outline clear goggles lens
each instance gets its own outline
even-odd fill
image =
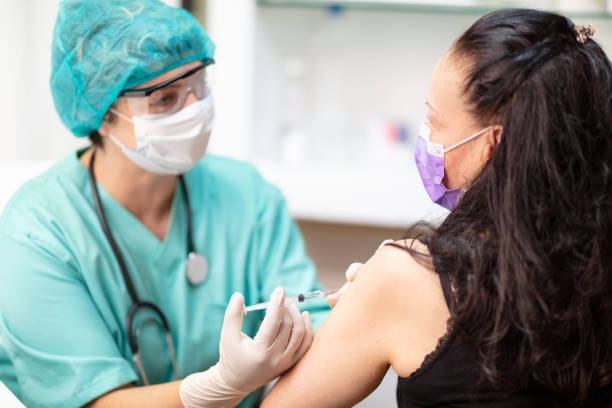
[[[173,82],[153,91],[147,96],[123,96],[127,103],[132,115],[171,115],[181,110],[185,105],[190,94],[197,100],[204,99],[210,92],[210,88],[207,81],[207,75],[208,67],[196,71],[191,75]]]

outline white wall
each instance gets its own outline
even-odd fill
[[[2,10],[0,17],[0,50],[3,62],[0,66],[0,76],[10,92],[0,101],[0,120],[5,130],[0,141],[0,160],[4,161],[24,157],[31,158],[60,157],[78,144],[62,124],[55,112],[48,83],[51,69],[51,41],[58,1],[32,0],[22,0],[18,1],[2,0]]]
[[[16,46],[16,40],[21,40],[14,35],[20,31],[20,27],[24,25],[26,17],[25,8],[8,0],[1,0],[0,15],[0,52],[3,56],[0,66],[0,76],[3,80],[6,97],[0,99],[0,123],[3,129],[3,133],[0,137],[0,160],[15,154],[16,152],[18,139],[16,135],[23,133],[19,118],[21,118],[25,99],[21,88],[25,80],[25,74],[21,69],[26,65],[25,48],[21,41],[17,42],[23,46]],[[10,55],[11,63],[6,63]],[[12,78],[7,82],[5,78]]]
[[[253,130],[253,89],[255,42],[254,36],[256,4],[255,0],[207,0],[206,27],[208,33],[216,45],[215,62],[212,72],[211,85],[215,102],[215,123],[209,149],[211,152],[246,160],[249,156]]]

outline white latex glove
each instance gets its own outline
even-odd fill
[[[254,339],[241,332],[242,322],[244,314],[244,297],[237,292],[233,295],[226,310],[220,344],[220,360],[216,365],[203,372],[190,375],[182,381],[180,388],[181,402],[188,408],[219,408],[234,407],[248,394],[277,377],[290,368],[303,356],[312,343],[313,331],[310,315],[305,311],[302,315],[296,305],[284,306],[285,293],[283,288],[277,288],[273,293],[264,319]]]
[[[359,270],[363,267],[363,263],[352,263],[347,269],[345,273],[346,283],[335,293],[327,297],[327,302],[332,309],[337,303],[339,299],[345,290],[349,287],[350,283],[354,281],[359,272]],[[379,245],[375,253],[382,247],[388,243],[395,241],[391,239],[386,239]]]

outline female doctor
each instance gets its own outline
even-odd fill
[[[204,158],[213,120],[213,100],[207,84],[207,68],[213,61],[214,45],[190,13],[153,0],[73,0],[60,3],[53,39],[51,88],[58,115],[75,136],[91,138],[92,147],[74,153],[23,187],[10,201],[0,219],[0,377],[29,407],[106,406],[222,407],[255,405],[258,394],[248,395],[292,366],[310,346],[313,331],[310,315],[284,305],[284,289],[274,290],[266,317],[256,313],[243,314],[244,303],[264,302],[278,285],[297,293],[320,287],[298,231],[278,190],[269,184],[249,165],[209,155]],[[323,303],[311,310],[315,328],[329,310]]]

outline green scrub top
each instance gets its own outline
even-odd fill
[[[80,406],[126,383],[141,384],[128,342],[126,331],[127,312],[132,304],[117,261],[105,236],[95,210],[88,173],[77,158],[83,152],[76,152],[23,186],[8,203],[0,220],[0,379],[29,407],[69,407]],[[206,280],[197,286],[186,280],[187,228],[184,196],[181,188],[175,188],[169,225],[165,239],[161,241],[99,185],[101,202],[110,228],[124,258],[138,296],[157,305],[168,319],[181,377],[207,369],[218,361],[219,342],[225,308],[233,292],[243,292],[247,305],[266,301],[276,286],[285,286],[288,295],[321,288],[314,268],[306,253],[301,235],[279,190],[266,182],[251,165],[227,159],[208,155],[184,176],[191,206],[195,250],[209,258],[210,269]],[[139,339],[141,357],[150,383],[174,381],[169,353],[159,327],[146,322],[148,312],[139,312],[139,323],[143,324]],[[325,302],[318,301],[301,308],[310,311],[315,329],[330,310]],[[262,311],[245,315],[243,331],[253,337],[263,317]],[[253,406],[258,397],[254,392],[239,406]]]

